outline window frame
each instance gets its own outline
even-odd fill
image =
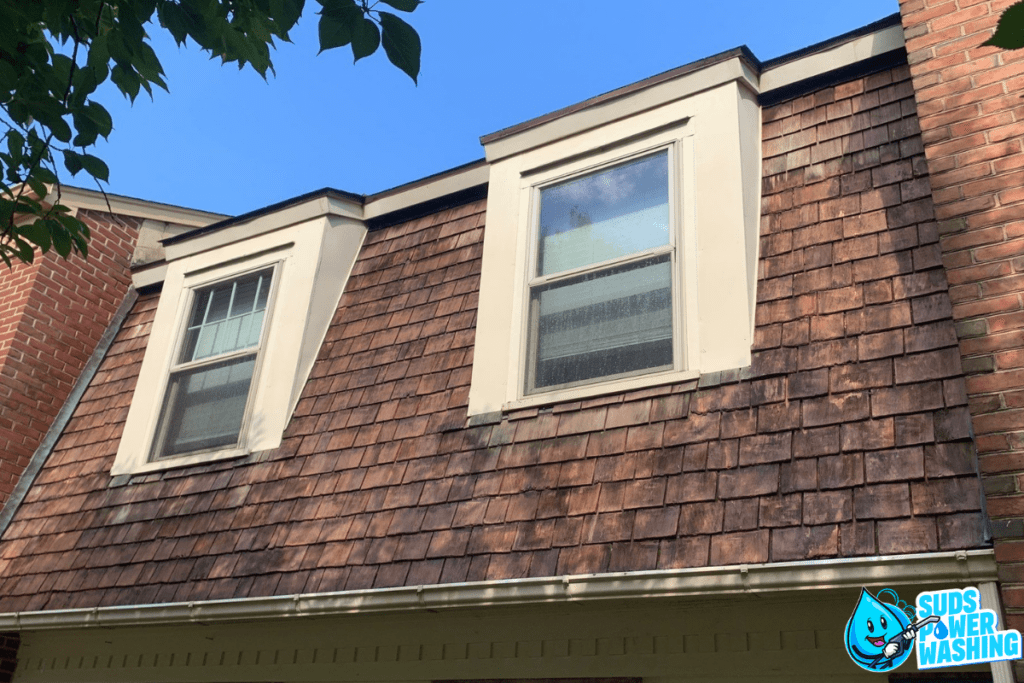
[[[237,458],[252,458],[255,454],[279,448],[301,397],[367,233],[360,207],[318,199],[168,245],[163,283],[153,311],[147,309],[135,335],[147,340],[110,474],[115,477],[142,475]],[[274,290],[264,326],[260,357],[251,382],[240,439],[234,448],[207,451],[155,460],[150,459],[169,374],[194,290],[210,283],[266,268],[276,263]]]
[[[257,264],[246,264],[246,268],[225,273],[222,268],[201,273],[185,285],[175,324],[175,338],[171,345],[169,364],[164,374],[156,418],[146,450],[146,464],[189,464],[193,461],[203,461],[235,457],[248,453],[247,444],[255,394],[258,387],[268,339],[272,325],[284,260],[279,256],[268,263],[262,260]],[[254,354],[255,360],[238,435],[235,444],[203,448],[172,455],[161,455],[166,427],[161,428],[174,375]],[[223,353],[184,363],[179,361],[198,292],[203,289],[227,282],[235,281],[264,270],[270,270],[270,286],[260,334],[256,346]]]
[[[581,168],[571,164],[571,170],[561,167],[554,171],[555,175],[544,174],[544,180],[530,186],[529,244],[524,285],[519,357],[519,400],[620,380],[684,371],[686,367],[685,318],[680,304],[684,289],[681,254],[684,238],[682,234],[682,194],[680,190],[681,170],[681,139],[677,139],[641,147],[598,162],[585,163]],[[533,387],[536,372],[531,325],[531,301],[535,289],[582,276],[665,256],[669,256],[670,272],[672,351],[673,365],[624,372],[540,388]],[[541,193],[547,188],[612,169],[648,157],[652,157],[665,151],[667,158],[667,190],[669,209],[668,243],[610,259],[546,275],[537,275],[540,255],[540,216],[542,208]]]
[[[512,355],[507,382],[506,409],[536,406],[690,379],[699,376],[689,360],[698,355],[696,328],[691,322],[696,306],[696,235],[693,211],[694,133],[690,120],[683,120],[670,127],[608,145],[563,161],[522,172],[519,185],[520,219],[513,304]],[[529,392],[526,385],[527,374],[530,370],[529,307],[531,289],[537,286],[536,270],[539,248],[540,191],[547,187],[656,153],[666,149],[669,155],[670,241],[672,288],[673,365],[662,369],[637,371]],[[653,257],[651,253],[666,253],[665,246],[561,273],[578,273],[607,268],[609,263],[630,263]]]

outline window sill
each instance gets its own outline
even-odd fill
[[[250,449],[240,448],[197,452],[187,455],[161,459],[140,464],[133,467],[128,471],[121,472],[114,468],[111,473],[114,476],[125,474],[132,475],[138,475],[197,465],[206,464],[245,457],[251,454]]]
[[[665,370],[660,372],[639,376],[634,376],[612,381],[602,382],[527,396],[504,404],[501,411],[507,412],[524,408],[543,406],[617,393],[663,385],[689,381],[699,379],[700,373],[696,370]]]

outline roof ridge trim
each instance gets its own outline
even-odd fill
[[[0,631],[36,631],[73,628],[116,627],[263,620],[302,617],[315,617],[520,604],[563,603],[598,600],[679,597],[709,598],[736,595],[876,586],[980,583],[998,580],[993,549],[851,558],[650,571],[518,579],[311,594],[131,606],[6,613],[0,615]]]

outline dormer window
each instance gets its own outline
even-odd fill
[[[194,235],[164,240],[166,260],[160,295],[135,389],[111,474],[131,475],[243,457],[278,447],[313,365],[366,233],[361,206],[347,197],[329,194]]]
[[[261,345],[273,277],[274,268],[268,268],[239,277],[205,286],[194,291],[190,311],[182,331],[180,349],[176,355],[177,363],[172,367],[154,444],[153,459],[171,457],[193,452],[238,445]]]
[[[740,53],[694,68],[683,69],[483,138],[490,175],[469,409],[470,417],[686,381],[705,373],[736,370],[750,365],[757,267],[761,141],[756,79]]]
[[[539,207],[528,309],[528,355],[524,393],[529,394],[673,368],[677,355],[673,348],[675,322],[680,318],[673,313],[676,240],[670,189],[670,150],[665,149],[541,187],[536,190]]]

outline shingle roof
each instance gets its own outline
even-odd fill
[[[983,543],[980,495],[962,376],[906,69],[896,69],[765,110],[764,213],[753,367],[684,383],[513,412],[490,424],[466,427],[485,212],[483,201],[369,233],[281,448],[242,460],[136,476],[126,484],[109,476],[159,295],[141,296],[64,434],[0,544],[0,612],[346,590],[404,585],[980,547]]]

